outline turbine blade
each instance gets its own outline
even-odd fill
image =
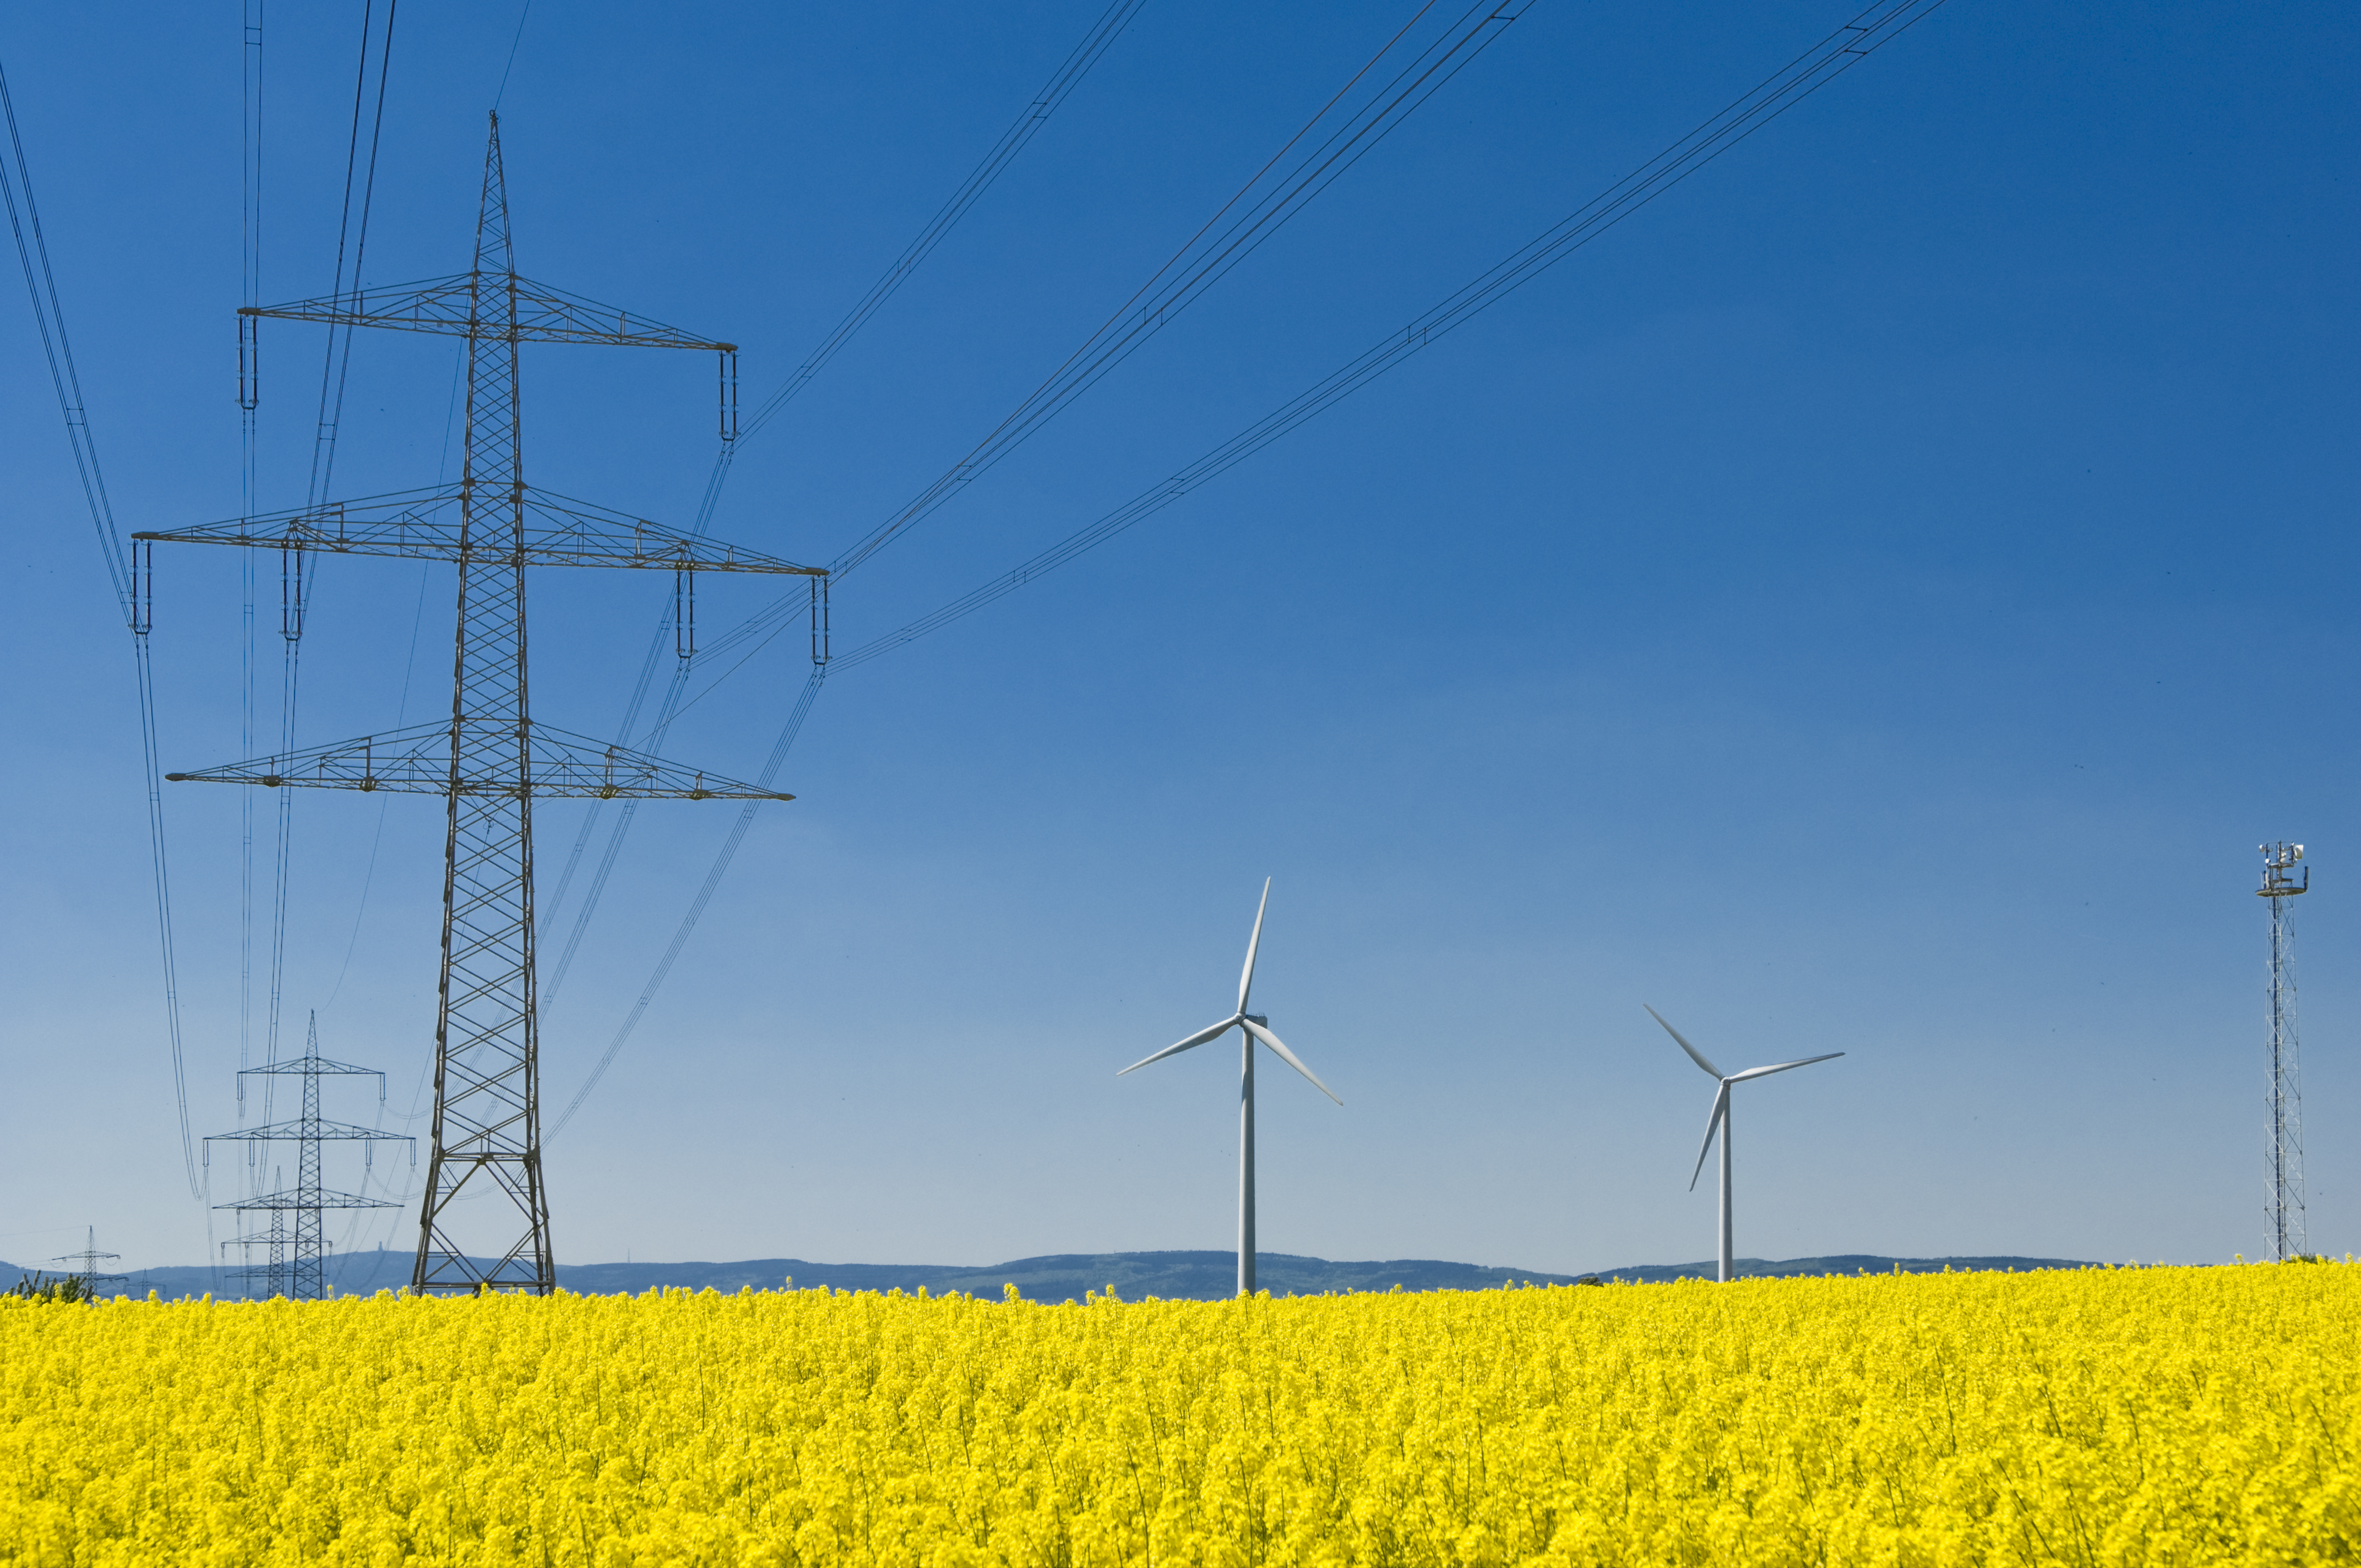
[[[1727,1081],[1733,1082],[1749,1080],[1806,1065],[1835,1058],[1847,1053],[1838,1052],[1792,1061],[1750,1069],[1731,1076]]]
[[[1270,879],[1267,878],[1250,940],[1249,947],[1243,969],[1237,1007],[1238,1014],[1243,1015],[1246,1012],[1258,949],[1259,936],[1268,905]]]
[[[1714,1065],[1652,1007],[1643,1003],[1643,1008],[1650,1013],[1692,1059],[1704,1070],[1718,1080],[1724,1077]]]
[[[1689,1190],[1693,1191],[1717,1133],[1726,1113],[1730,1092],[1730,1081],[1725,1080],[1719,1088]]]
[[[1200,1031],[1120,1070],[1116,1076],[1122,1076],[1147,1065],[1190,1049],[1210,1041],[1240,1024],[1241,1019],[1235,1016]]]
[[[1330,1089],[1273,1034],[1267,1027],[1249,1019],[1241,1019],[1242,1025],[1252,1036],[1271,1048],[1283,1059],[1340,1106],[1344,1103]]]

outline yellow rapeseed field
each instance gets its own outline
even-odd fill
[[[2328,1265],[1844,1278],[1193,1302],[1040,1304],[818,1292],[266,1303],[0,1304],[0,1560],[34,1563],[1132,1563],[2130,1564],[2340,1563],[2361,1553],[2361,1267]]]

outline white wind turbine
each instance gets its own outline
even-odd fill
[[[1719,1280],[1728,1282],[1735,1277],[1731,1205],[1730,1092],[1733,1084],[1843,1056],[1839,1052],[1755,1068],[1726,1076],[1650,1005],[1646,1009],[1701,1069],[1717,1079],[1719,1087],[1690,1187],[1692,1192],[1719,1130],[1721,1141],[1719,1170]]]
[[[1270,883],[1267,878],[1242,973],[1236,1009],[1231,1016],[1118,1071],[1117,1077],[1215,1039],[1234,1027],[1242,1030],[1237,1288],[1239,1296],[1250,1296],[1255,1289],[1256,1217],[1255,1144],[1255,1046],[1257,1039],[1341,1106],[1344,1102],[1267,1027],[1267,1018],[1246,1013]]]

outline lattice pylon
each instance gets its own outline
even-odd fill
[[[170,532],[138,532],[134,539],[279,548],[298,562],[307,550],[452,560],[459,568],[454,702],[448,733],[445,895],[433,1136],[412,1287],[423,1292],[513,1288],[545,1292],[556,1284],[540,1143],[538,1028],[533,941],[532,800],[542,793],[635,798],[794,798],[566,735],[533,726],[528,709],[525,568],[555,565],[672,570],[680,594],[697,571],[826,576],[823,572],[530,490],[522,477],[519,386],[519,345],[530,341],[709,350],[721,355],[725,433],[736,348],[520,278],[514,269],[497,115],[490,125],[472,271],[461,276],[242,312],[242,315],[457,335],[467,339],[467,420],[456,530],[441,521],[452,497],[439,490]],[[417,737],[407,732],[168,777],[176,781],[243,783],[266,787],[419,788]],[[382,781],[374,763],[381,751],[399,762]],[[499,1198],[458,1208],[462,1193]],[[548,749],[548,767],[536,765],[536,744]]]
[[[207,1162],[213,1142],[246,1143],[251,1157],[264,1147],[292,1142],[299,1148],[296,1185],[217,1206],[241,1214],[266,1214],[269,1227],[259,1233],[244,1232],[223,1247],[269,1247],[269,1262],[237,1270],[234,1277],[264,1281],[266,1296],[320,1300],[327,1295],[325,1215],[327,1211],[395,1208],[386,1200],[326,1189],[323,1178],[323,1146],[328,1143],[359,1143],[368,1156],[378,1143],[400,1142],[415,1146],[411,1136],[324,1118],[320,1081],[323,1077],[372,1077],[378,1080],[379,1103],[384,1100],[383,1074],[320,1056],[315,1014],[309,1020],[304,1055],[240,1072],[241,1099],[247,1077],[294,1077],[302,1079],[302,1112],[297,1119],[205,1138]]]
[[[471,286],[455,692],[451,728],[452,783],[447,803],[445,910],[430,1163],[412,1287],[423,1290],[522,1284],[544,1292],[555,1285],[540,1154],[531,791],[464,793],[462,779],[531,778],[516,289],[497,117],[489,140]],[[480,1267],[454,1232],[449,1210],[463,1190],[482,1178],[514,1209],[513,1239]],[[511,544],[507,552],[478,554],[476,544],[491,534]]]

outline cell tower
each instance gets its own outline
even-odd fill
[[[260,1234],[244,1234],[222,1245],[242,1248],[249,1259],[255,1246],[269,1248],[267,1262],[237,1270],[236,1277],[264,1282],[266,1295],[318,1300],[326,1297],[324,1212],[395,1207],[390,1201],[325,1189],[323,1175],[323,1145],[329,1142],[361,1143],[365,1169],[372,1167],[375,1144],[398,1140],[411,1146],[414,1164],[416,1141],[408,1135],[325,1120],[321,1114],[320,1079],[324,1076],[369,1076],[378,1079],[379,1104],[385,1102],[384,1074],[319,1056],[315,1014],[309,1019],[304,1056],[238,1073],[240,1101],[248,1077],[300,1077],[302,1086],[302,1105],[299,1119],[205,1138],[207,1165],[213,1141],[246,1143],[250,1163],[264,1146],[291,1143],[298,1147],[297,1184],[216,1207],[240,1213],[268,1215],[269,1224]]]
[[[227,544],[280,552],[284,596],[300,608],[306,552],[450,560],[458,565],[455,693],[451,719],[168,779],[433,794],[445,798],[447,826],[432,1145],[412,1288],[457,1293],[485,1287],[549,1292],[555,1283],[542,1157],[532,845],[532,802],[545,797],[793,799],[532,721],[527,705],[526,566],[571,565],[672,571],[680,652],[693,652],[694,576],[699,570],[824,576],[826,573],[528,487],[523,477],[519,397],[519,345],[530,342],[708,350],[719,354],[722,439],[735,437],[735,348],[519,278],[513,266],[497,115],[492,115],[472,269],[456,276],[273,307],[241,307],[241,315],[462,336],[468,345],[465,465],[459,483],[136,537],[143,570],[155,540]]]
[[[2308,891],[2308,867],[2302,864],[2303,845],[2279,841],[2258,846],[2263,858],[2263,882],[2257,892],[2269,907],[2269,1080],[2267,1105],[2268,1127],[2267,1152],[2269,1189],[2267,1208],[2277,1260],[2285,1261],[2306,1254],[2299,1053],[2290,899]]]
[[[67,1272],[82,1279],[85,1285],[93,1288],[104,1284],[118,1284],[127,1282],[126,1275],[101,1272],[96,1266],[102,1261],[119,1261],[119,1254],[96,1250],[94,1239],[94,1227],[86,1227],[86,1246],[82,1253],[60,1255],[51,1259],[53,1263],[69,1266]]]

